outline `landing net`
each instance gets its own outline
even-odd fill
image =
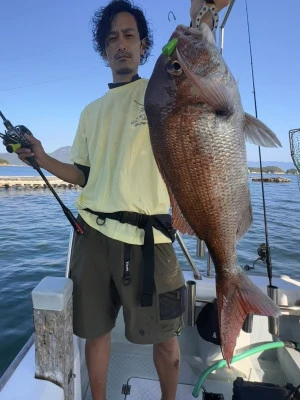
[[[291,156],[294,164],[297,170],[297,176],[299,188],[300,190],[300,128],[298,129],[293,129],[289,131],[290,146],[291,152]]]

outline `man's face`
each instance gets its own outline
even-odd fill
[[[127,79],[136,74],[140,63],[140,58],[144,51],[144,46],[141,41],[138,30],[135,18],[132,14],[125,12],[119,12],[114,18],[111,24],[111,29],[106,41],[106,57],[113,74],[114,82]]]

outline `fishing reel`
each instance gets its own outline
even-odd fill
[[[245,270],[248,271],[252,269],[255,269],[255,265],[257,261],[261,261],[265,264],[266,264],[267,256],[267,250],[266,245],[265,243],[261,243],[257,250],[257,253],[259,257],[255,260],[252,266],[246,265],[244,267]]]
[[[10,121],[5,118],[0,110],[0,116],[6,129],[5,133],[0,133],[0,136],[3,140],[6,147],[7,152],[12,153],[16,152],[17,149],[22,148],[27,148],[31,149],[31,145],[29,141],[24,137],[25,133],[32,136],[32,134],[28,128],[22,125],[13,126]],[[28,157],[27,159],[34,169],[38,169],[38,165],[34,157]]]
[[[266,245],[267,244],[263,243],[258,247],[257,251],[259,258],[256,260],[260,260],[264,263],[266,263],[266,259],[267,255],[266,250]]]
[[[0,136],[3,140],[5,144],[7,152],[11,153],[15,152],[18,148],[31,148],[31,143],[24,137],[25,133],[32,136],[32,134],[28,128],[22,125],[13,126],[10,121],[8,121],[0,111],[0,115],[3,121],[5,128],[7,129],[4,134],[0,132]]]
[[[19,125],[5,131],[5,134],[0,133],[0,137],[4,140],[6,147],[7,152],[12,153],[16,151],[18,149],[22,147],[23,148],[31,148],[31,144],[25,139],[24,134],[32,135],[28,128],[27,128],[23,125]]]

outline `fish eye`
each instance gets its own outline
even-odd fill
[[[177,76],[181,76],[183,72],[180,63],[176,60],[173,61],[168,63],[167,68],[167,72],[171,74],[172,75]]]
[[[173,66],[174,70],[178,71],[179,69],[180,71],[181,67],[178,61],[174,61],[173,64]]]

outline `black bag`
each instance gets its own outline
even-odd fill
[[[219,326],[218,317],[217,302],[215,298],[214,301],[205,305],[198,315],[196,322],[197,329],[200,336],[205,340],[216,345],[220,345],[221,343]]]
[[[260,382],[251,382],[245,381],[241,378],[237,378],[233,383],[233,393],[232,400],[291,400],[300,400],[300,396],[299,387],[297,388],[288,383],[284,387],[271,384]]]

